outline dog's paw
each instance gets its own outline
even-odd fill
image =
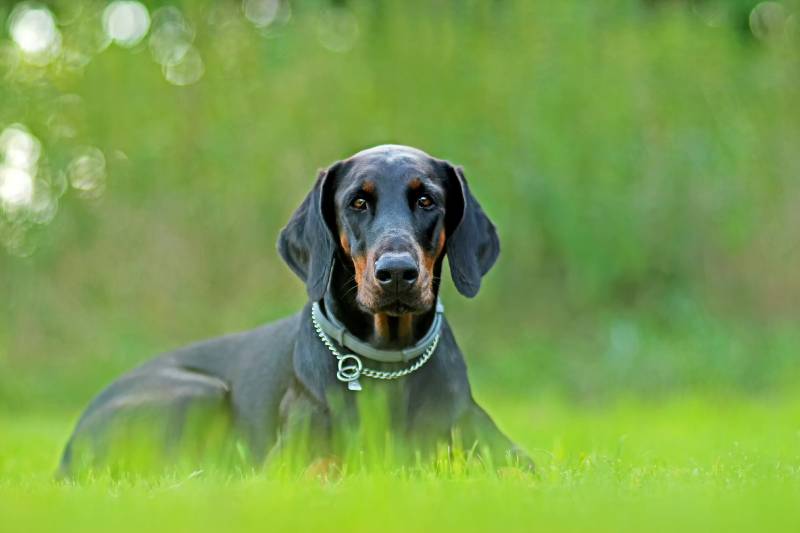
[[[508,451],[507,457],[508,461],[506,468],[514,469],[527,474],[534,474],[536,469],[535,464],[531,457],[522,449],[516,446]]]
[[[331,456],[316,458],[304,471],[303,477],[308,480],[316,480],[324,482],[335,480],[341,476],[341,466],[338,458]]]

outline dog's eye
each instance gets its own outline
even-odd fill
[[[421,208],[427,209],[433,207],[434,203],[433,199],[429,196],[424,195],[419,197],[417,201],[417,205]]]
[[[350,204],[350,207],[356,210],[362,211],[366,209],[367,207],[367,203],[366,199],[360,197],[356,197],[358,198],[353,199]]]

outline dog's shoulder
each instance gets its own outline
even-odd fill
[[[249,373],[266,371],[271,367],[283,365],[290,361],[300,322],[300,313],[248,330],[229,334],[193,343],[169,352],[162,354],[139,368],[144,371],[157,367],[177,367],[194,370],[218,377],[228,382],[234,381]]]

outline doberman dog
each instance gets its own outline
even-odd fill
[[[472,397],[465,362],[438,300],[443,259],[447,256],[453,282],[460,293],[471,298],[478,293],[482,278],[499,256],[499,240],[494,226],[471,193],[461,168],[408,146],[382,145],[358,153],[320,172],[314,185],[279,236],[278,251],[293,272],[305,282],[309,302],[298,314],[256,329],[194,344],[160,356],[123,376],[100,393],[83,413],[63,454],[61,472],[68,475],[86,462],[81,456],[110,461],[108,439],[131,419],[145,420],[160,446],[167,447],[182,435],[191,411],[203,427],[206,415],[226,419],[226,435],[247,447],[248,459],[259,465],[285,440],[292,420],[304,420],[316,455],[331,454],[331,433],[346,420],[358,419],[358,401],[381,391],[389,396],[393,433],[421,448],[451,442],[456,433],[465,447],[491,456],[492,464],[508,464],[508,458],[532,468],[532,462],[498,428]]]

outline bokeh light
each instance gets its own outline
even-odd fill
[[[0,137],[0,191],[0,205],[7,216],[12,218],[18,215],[20,211],[30,206],[34,197],[34,180],[36,176],[38,161],[41,154],[41,143],[25,127],[19,124],[14,124],[4,129]]]
[[[749,21],[751,31],[755,37],[763,41],[770,40],[783,36],[788,14],[784,6],[780,2],[774,1],[765,1],[756,5],[752,10],[750,14]]]
[[[177,86],[185,86],[193,84],[200,80],[205,72],[205,65],[198,49],[192,44],[195,37],[195,32],[194,28],[179,9],[169,6],[161,8],[154,13],[151,34],[149,40],[149,46],[153,59],[162,66],[163,75],[168,82]]]
[[[277,24],[285,24],[291,17],[291,7],[288,1],[282,0],[243,0],[242,5],[242,9],[246,17],[252,24],[258,28],[265,28]]]
[[[106,176],[106,161],[102,152],[98,149],[94,147],[83,147],[79,152],[71,161],[67,169],[67,175],[70,185],[80,193],[83,197],[94,198],[99,197],[103,192],[105,188]]]
[[[0,242],[10,253],[20,256],[28,256],[36,250],[36,242],[28,237],[32,226],[46,224],[52,221],[58,211],[58,199],[66,191],[66,181],[63,173],[52,173],[48,165],[40,140],[30,132],[26,126],[18,123],[7,126],[0,134]]]
[[[50,182],[44,179],[36,179],[34,186],[34,191],[32,199],[28,209],[29,211],[28,216],[31,221],[38,224],[46,224],[51,222],[55,217],[58,207],[58,195]]]
[[[278,13],[281,3],[277,0],[243,0],[243,10],[245,15],[248,20],[258,27],[266,27],[274,21]]]
[[[335,52],[342,53],[349,51],[354,45],[357,40],[359,33],[359,29],[358,22],[354,14],[348,9],[344,7],[333,8],[323,11],[317,21],[317,36],[320,43],[327,49]]]
[[[189,23],[178,8],[170,6],[158,9],[153,14],[149,43],[149,47],[154,60],[161,65],[171,65],[179,63],[192,46],[195,36],[194,28]]]
[[[105,11],[93,5],[84,7],[80,14],[65,28],[63,45],[64,49],[65,61],[69,62],[73,67],[81,68],[86,66],[95,55],[105,50],[112,43],[112,37],[107,33],[104,23]]]
[[[41,142],[23,124],[12,124],[4,129],[0,135],[0,243],[12,254],[22,256],[30,255],[36,250],[36,243],[27,237],[32,226],[50,223],[55,216],[58,208],[58,199],[65,189],[61,174],[52,176],[44,155]]]
[[[27,171],[9,166],[0,167],[0,199],[4,209],[8,212],[12,212],[21,207],[27,206],[31,203],[33,196],[33,178]]]
[[[185,86],[193,84],[200,80],[205,71],[205,65],[199,52],[194,46],[190,46],[176,63],[165,64],[163,67],[164,76],[169,83],[179,86]]]
[[[37,138],[30,134],[25,127],[19,124],[15,124],[6,128],[0,135],[0,152],[3,156],[3,160],[4,164],[23,169],[29,170],[35,168],[37,162],[41,153],[41,145]]]
[[[17,46],[25,55],[30,62],[38,64],[47,64],[61,51],[61,34],[57,27],[55,18],[51,11],[45,7],[28,3],[21,3],[15,7],[9,19],[9,32],[12,39]]]
[[[150,17],[147,8],[138,1],[114,1],[108,5],[103,14],[103,27],[106,34],[117,44],[123,47],[132,47],[139,43],[147,33],[150,26]]]

